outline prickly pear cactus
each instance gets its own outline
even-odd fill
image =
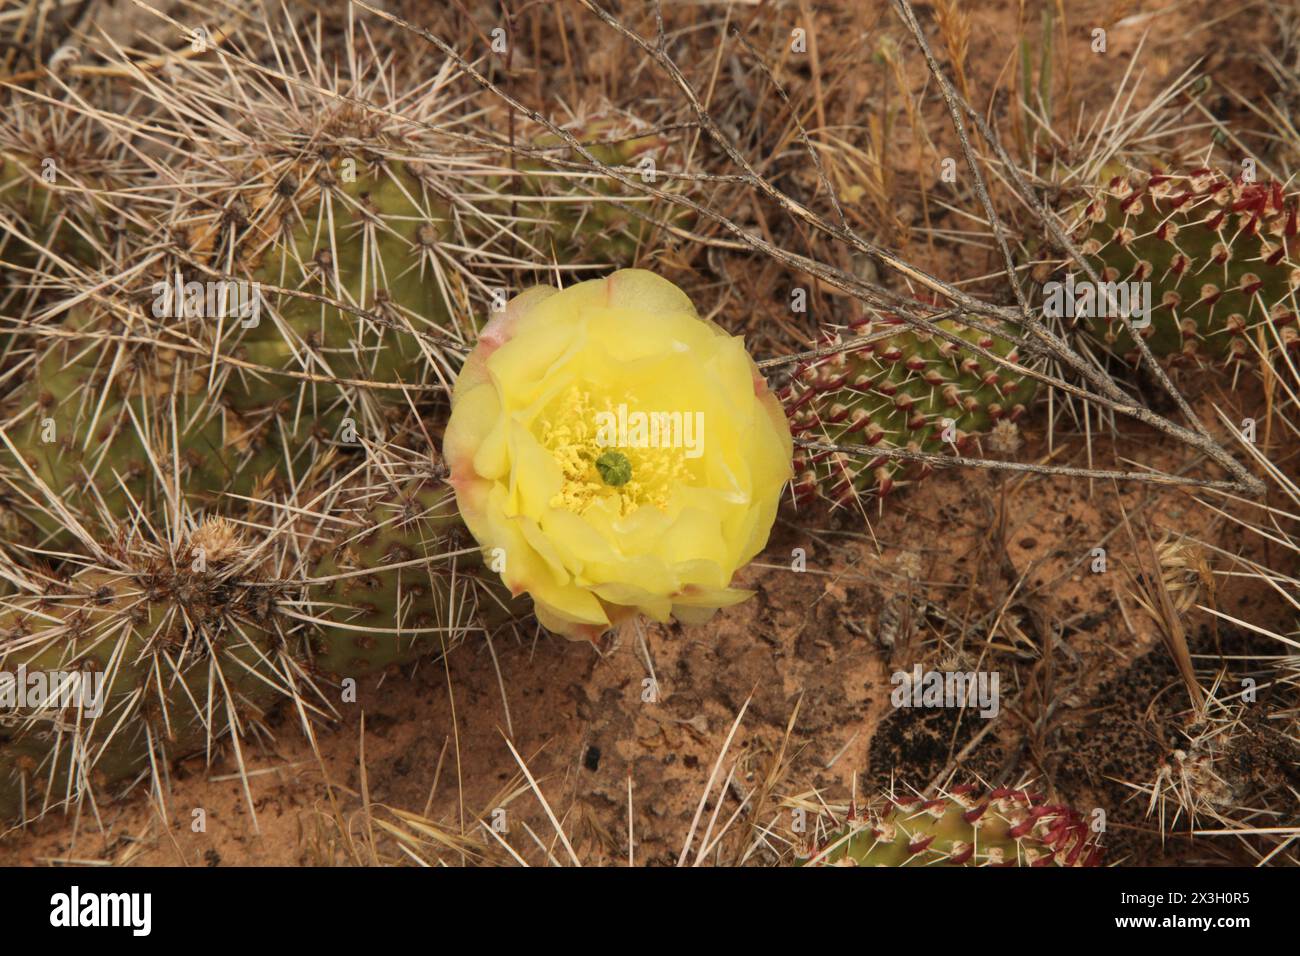
[[[401,389],[369,388],[365,385],[422,384],[433,366],[432,353],[452,340],[451,308],[435,251],[449,240],[449,209],[404,161],[325,149],[312,158],[277,171],[278,180],[259,175],[250,181],[263,190],[248,206],[243,198],[226,215],[189,229],[191,253],[217,267],[233,255],[235,270],[257,292],[260,314],[231,321],[236,356],[257,366],[226,388],[236,408],[261,408],[290,398],[298,415],[309,415],[319,424],[351,410],[361,419],[363,398],[405,404]],[[247,183],[232,189],[231,196],[248,196]]]
[[[440,239],[441,208],[400,164],[360,166],[349,155],[293,165],[291,177],[304,177],[291,189],[235,189],[237,212],[172,224],[188,253],[141,296],[75,307],[55,331],[31,337],[32,370],[0,404],[0,423],[9,441],[0,446],[0,468],[21,478],[32,472],[62,500],[55,507],[41,488],[21,507],[49,543],[67,544],[66,507],[89,529],[154,511],[153,503],[183,496],[195,507],[213,507],[292,475],[321,446],[383,436],[388,418],[428,393],[383,387],[404,382],[420,387],[438,375],[442,347],[454,340],[442,285],[425,255]],[[242,285],[214,285],[208,277],[225,269]]]
[[[363,509],[348,522],[356,527],[321,551],[312,573],[311,603],[320,625],[312,640],[314,668],[334,678],[371,673],[402,665],[446,647],[468,630],[495,624],[526,611],[484,569],[463,528],[451,493],[440,482],[416,480],[401,490],[366,496]],[[444,560],[429,561],[431,555],[444,555]]]
[[[518,164],[521,171],[515,233],[530,249],[535,259],[630,265],[646,250],[656,228],[650,220],[683,220],[679,207],[666,208],[609,177],[554,168],[539,159],[525,159]],[[632,167],[634,175],[665,190],[676,188],[677,182],[660,174],[674,159],[673,142],[661,133],[646,130],[621,115],[606,111],[568,125],[565,129],[602,164],[613,167]],[[559,159],[585,163],[586,158],[548,130],[534,137],[531,146]],[[642,210],[646,218],[639,217],[611,200]]]
[[[7,598],[0,613],[0,671],[12,679],[0,694],[17,694],[20,677],[79,672],[81,681],[102,680],[97,696],[39,700],[7,701],[0,722],[0,819],[15,819],[29,803],[43,810],[89,793],[95,784],[119,784],[186,753],[204,750],[284,696],[302,693],[302,683],[281,653],[285,643],[275,624],[273,595],[244,564],[247,554],[234,527],[215,519],[194,530],[178,558],[137,546],[118,555],[129,570],[88,569],[51,593]]]
[[[97,788],[165,774],[169,760],[230,738],[237,749],[264,710],[289,699],[302,719],[331,713],[314,682],[381,672],[524,613],[466,539],[431,452],[401,448],[405,432],[434,433],[445,416],[447,393],[495,293],[541,260],[626,262],[641,253],[654,227],[609,203],[611,197],[651,207],[640,194],[602,178],[500,163],[488,146],[475,153],[451,133],[482,121],[439,81],[396,75],[358,55],[341,71],[307,40],[275,51],[284,76],[231,59],[217,74],[201,59],[178,61],[163,86],[128,70],[94,111],[73,104],[52,179],[43,175],[44,142],[0,117],[0,270],[18,277],[0,290],[0,313],[14,333],[0,351],[0,557],[6,586],[33,553],[54,563],[0,600],[0,670],[74,669],[105,675],[106,709],[94,719],[58,706],[0,713],[0,819],[95,799]],[[579,134],[606,163],[636,167],[653,156],[662,168],[666,142],[618,118],[587,123]],[[190,552],[207,515],[222,515],[249,538],[196,567]],[[50,287],[28,295],[25,285],[53,261],[69,263]],[[36,254],[18,262],[5,238]],[[129,131],[147,128],[147,152]],[[117,103],[130,105],[130,123],[112,110]]]
[[[159,775],[176,756],[208,749],[222,739],[246,739],[250,722],[283,700],[294,701],[299,713],[329,714],[330,708],[318,682],[376,674],[452,647],[468,634],[518,619],[527,611],[481,568],[476,548],[457,549],[456,530],[461,527],[450,492],[432,478],[411,477],[396,486],[362,476],[325,493],[303,495],[296,526],[258,546],[245,545],[234,525],[216,517],[205,521],[177,547],[113,546],[108,557],[128,570],[88,569],[46,595],[21,595],[0,601],[0,673],[74,671],[104,674],[104,710],[92,719],[59,707],[0,713],[0,821],[42,812],[150,774]],[[249,523],[265,527],[281,509],[271,506]],[[402,466],[390,459],[381,470],[395,472]],[[297,543],[324,540],[301,553]],[[315,471],[327,476],[333,467],[327,461]]]
[[[837,353],[799,366],[781,396],[788,412],[794,437],[834,445],[865,445],[933,453],[969,447],[975,434],[992,430],[999,422],[1014,423],[1025,411],[1035,392],[1036,381],[1000,366],[969,349],[924,330],[910,328],[897,319],[861,320],[844,332],[844,338],[881,334],[879,339],[850,351]],[[824,498],[834,506],[850,506],[864,498],[886,494],[902,481],[923,477],[929,469],[899,461],[823,450],[796,449],[794,492],[799,503]],[[1000,357],[1019,361],[1011,341],[946,319],[940,326]]]
[[[1208,167],[1181,173],[1157,168],[1150,172],[1119,172],[1084,205],[1074,232],[1083,252],[1093,259],[1105,282],[1151,282],[1150,325],[1140,332],[1157,356],[1197,356],[1220,361],[1252,360],[1257,354],[1300,347],[1295,293],[1300,284],[1300,233],[1296,216],[1300,199],[1275,182],[1245,182]],[[1136,348],[1126,324],[1112,317],[1085,318],[1087,332],[1123,356]]]
[[[904,866],[1044,866],[1083,867],[1100,865],[1103,852],[1095,835],[1078,813],[1068,807],[1043,803],[1042,797],[1025,791],[999,788],[981,797],[973,787],[963,786],[930,801],[904,797],[885,799],[852,816],[846,825],[830,833],[803,862],[814,865]]]

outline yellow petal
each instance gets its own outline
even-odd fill
[[[455,482],[467,477],[487,435],[495,428],[500,419],[501,408],[495,387],[487,382],[462,392],[444,433],[443,456]]]
[[[480,334],[478,343],[466,360],[453,390],[453,407],[458,395],[482,384],[489,378],[486,366],[488,358],[501,346],[512,338],[520,320],[534,309],[536,305],[557,293],[555,289],[547,286],[537,286],[525,290],[508,301],[503,312],[493,316]]]

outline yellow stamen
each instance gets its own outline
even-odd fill
[[[646,504],[666,510],[674,484],[690,477],[684,449],[671,447],[618,447],[631,466],[631,478],[617,487],[606,483],[596,463],[610,449],[598,440],[597,412],[602,411],[615,412],[615,403],[610,396],[593,397],[591,393],[575,386],[558,396],[539,417],[534,430],[539,443],[553,455],[563,474],[562,490],[551,499],[550,505],[582,515],[598,501],[614,503],[620,515],[625,517]],[[624,393],[618,400],[633,409],[638,404],[634,396]]]

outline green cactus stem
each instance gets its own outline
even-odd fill
[[[855,445],[929,452],[968,449],[974,435],[990,430],[1000,422],[1015,422],[1025,411],[1034,394],[1036,382],[929,331],[908,327],[896,318],[872,320],[864,318],[852,324],[844,335],[854,337],[883,333],[882,339],[799,365],[780,396],[787,409],[795,437],[832,445]],[[796,449],[794,492],[798,503],[824,498],[834,506],[849,506],[865,498],[889,493],[901,480],[922,478],[929,470],[884,457],[855,456],[836,451]],[[1010,340],[945,319],[940,327],[1011,362],[1019,361]]]
[[[518,163],[521,173],[516,187],[504,186],[504,191],[516,193],[514,234],[545,260],[625,266],[633,264],[648,251],[656,227],[651,220],[685,221],[685,213],[678,207],[667,208],[608,176],[555,168],[539,159],[527,158]],[[674,142],[659,132],[642,130],[632,120],[608,111],[569,125],[566,129],[601,165],[625,168],[625,174],[640,177],[662,189],[677,189],[680,183],[661,174],[675,159]],[[537,135],[530,145],[557,158],[576,163],[589,162],[584,155],[566,145],[563,139],[548,131]],[[645,219],[627,210],[633,206],[645,211]]]
[[[258,574],[241,566],[244,552],[232,527],[219,520],[199,526],[175,561],[159,555],[146,562],[136,556],[129,572],[90,568],[50,593],[7,598],[0,613],[0,671],[7,675],[72,673],[102,681],[97,708],[90,699],[33,701],[0,714],[0,820],[77,802],[99,785],[113,786],[160,769],[175,757],[207,749],[282,698],[302,695],[303,677],[283,654],[286,644],[275,619],[274,591],[259,585]]]
[[[1065,806],[1045,803],[1040,795],[1000,787],[981,797],[973,787],[961,786],[933,800],[904,797],[878,800],[862,811],[852,812],[848,823],[833,830],[803,861],[805,865],[914,866],[1042,866],[1087,867],[1100,865],[1103,853],[1095,834],[1077,812]]]
[[[1274,182],[1248,182],[1205,167],[1181,174],[1158,168],[1148,172],[1133,171],[1117,173],[1083,205],[1074,236],[1106,282],[1151,282],[1150,324],[1140,332],[1156,356],[1200,358],[1218,362],[1252,361],[1257,354],[1298,348],[1296,289],[1300,288],[1300,229],[1297,222],[1298,197]],[[1127,358],[1136,349],[1129,326],[1112,315],[1083,319],[1087,333]]]

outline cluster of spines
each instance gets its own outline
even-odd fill
[[[245,561],[249,553],[232,525],[215,518],[193,530],[175,556],[169,548],[135,542],[128,548],[115,548],[112,562],[119,569],[87,568],[65,584],[48,584],[45,592],[7,597],[0,612],[0,670],[16,682],[20,673],[78,673],[83,681],[102,679],[98,713],[89,698],[33,701],[0,717],[0,821],[25,814],[29,802],[41,810],[78,801],[97,784],[112,785],[126,781],[175,756],[206,749],[233,727],[259,715],[282,696],[305,693],[312,680],[291,662],[290,643],[276,617],[275,583]]]
[[[656,218],[670,221],[683,218],[680,208],[644,202],[644,195],[629,189],[607,174],[576,172],[563,168],[552,169],[540,156],[520,161],[522,193],[520,207],[521,221],[516,231],[531,247],[547,257],[555,250],[572,250],[582,262],[631,266],[647,247]],[[642,128],[633,120],[607,109],[585,116],[564,128],[603,167],[622,167],[624,174],[646,179],[661,189],[678,189],[680,182],[661,174],[674,159],[673,141],[659,132]],[[532,148],[574,163],[587,163],[587,158],[548,130],[533,137]],[[633,204],[644,211],[644,219],[628,210]]]
[[[42,810],[86,797],[96,782],[116,783],[230,732],[238,740],[242,708],[292,697],[300,714],[329,712],[303,688],[319,678],[358,677],[455,644],[478,607],[501,606],[467,556],[446,576],[433,566],[449,547],[449,493],[435,480],[408,495],[373,477],[391,472],[396,432],[408,426],[427,436],[446,409],[442,392],[474,330],[455,321],[495,284],[468,250],[486,248],[482,261],[504,262],[503,215],[457,200],[467,181],[486,191],[506,171],[456,150],[440,180],[438,133],[418,125],[425,112],[441,115],[443,95],[420,79],[420,97],[402,97],[402,112],[340,109],[328,92],[339,81],[318,63],[307,71],[324,90],[317,108],[293,78],[282,95],[261,74],[233,78],[245,86],[238,118],[223,109],[230,90],[203,82],[203,63],[187,62],[166,95],[200,99],[190,110],[161,106],[153,136],[161,153],[168,121],[177,120],[175,155],[150,167],[165,172],[169,188],[150,193],[146,174],[133,184],[151,199],[133,205],[124,251],[66,275],[56,293],[73,306],[15,319],[17,371],[6,377],[0,408],[0,484],[14,557],[53,552],[76,556],[8,597],[0,624],[0,662],[115,669],[110,720],[69,723],[50,711],[7,717],[0,729],[0,818],[36,798]],[[153,555],[141,539],[164,541],[203,513],[228,515],[263,538],[250,546],[267,564],[270,581],[186,573],[187,553]],[[159,315],[151,311],[152,282],[202,282],[219,277],[241,279],[265,289],[260,322],[185,312],[181,300]],[[59,186],[24,166],[0,195],[17,214],[33,202],[48,203],[61,223]],[[270,594],[282,597],[254,621],[229,598],[235,593]],[[224,595],[196,616],[191,594]],[[50,236],[32,233],[32,244],[62,255]],[[136,105],[143,113],[159,91],[150,84]],[[359,538],[349,497],[363,501]],[[306,127],[301,138],[291,131],[296,110]]]
[[[959,342],[966,341],[1016,364],[1019,356],[1008,339],[946,319],[938,325],[959,341],[907,325],[898,318],[871,319],[862,316],[841,333],[826,333],[823,344],[833,348],[850,339],[881,333],[874,341],[799,364],[781,393],[795,438],[835,446],[861,446],[929,453],[950,449],[968,451],[974,435],[1002,421],[1015,422],[1024,412],[1034,390],[1034,381],[986,358]],[[835,506],[849,506],[863,498],[890,493],[901,476],[922,478],[932,470],[925,463],[913,464],[888,456],[862,455],[830,449],[801,448],[796,451],[794,493],[798,503],[825,497]]]
[[[1089,867],[1100,865],[1104,854],[1097,834],[1077,811],[1067,806],[1045,802],[1043,795],[1020,789],[998,788],[983,795],[972,785],[961,785],[936,798],[927,800],[912,796],[884,797],[863,809],[851,808],[846,822],[823,835],[820,843],[810,848],[803,861],[817,865],[916,866],[1035,866]]]
[[[1111,176],[1104,187],[1084,203],[1074,232],[1083,252],[1098,268],[1104,282],[1151,282],[1151,323],[1139,332],[1157,356],[1205,357],[1226,362],[1252,361],[1258,353],[1299,348],[1297,292],[1300,287],[1300,223],[1296,217],[1300,199],[1276,182],[1252,182],[1204,166],[1180,175],[1160,168],[1148,172],[1128,171]],[[1085,319],[1089,332],[1119,354],[1130,355],[1135,349],[1129,326],[1112,314]]]

